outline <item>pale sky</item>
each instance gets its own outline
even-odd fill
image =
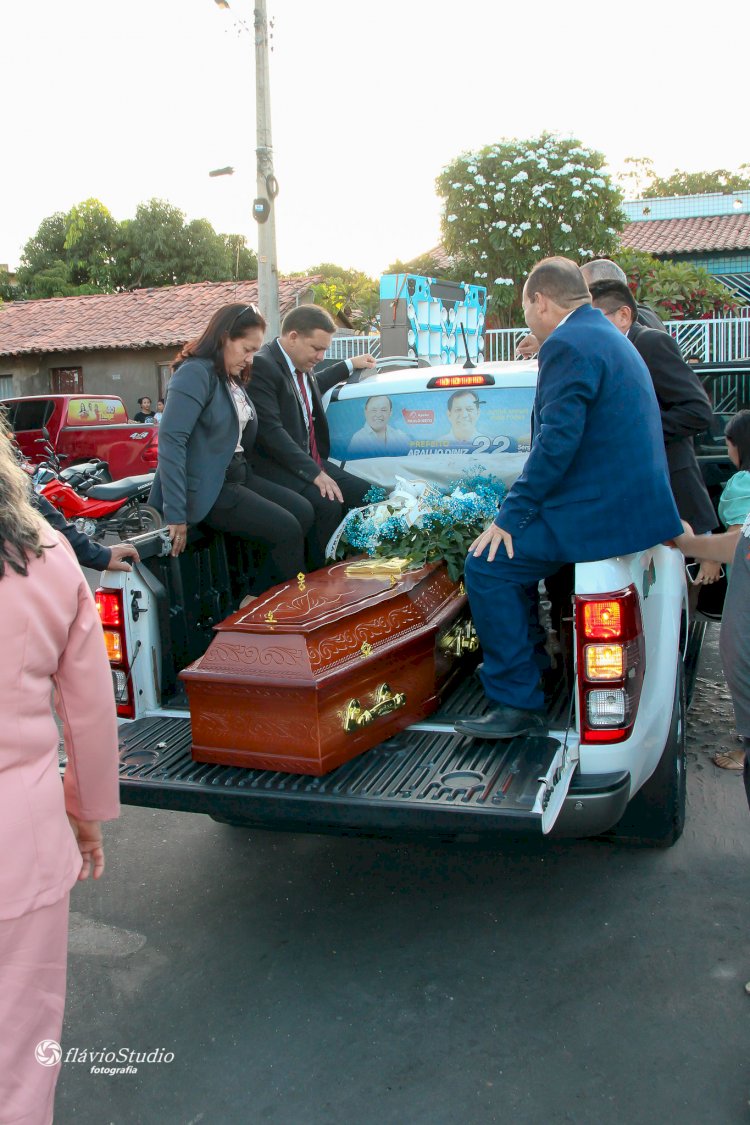
[[[749,5],[713,10],[652,0],[608,5],[587,0],[527,4],[482,0],[267,0],[273,31],[270,71],[275,172],[280,186],[276,215],[279,270],[284,273],[328,260],[378,276],[396,257],[406,260],[433,247],[441,239],[434,177],[456,155],[508,137],[528,138],[546,130],[574,137],[605,154],[611,171],[620,171],[627,156],[650,156],[658,173],[737,166],[750,158],[745,120]],[[0,59],[3,91],[0,262],[17,267],[22,247],[44,217],[93,196],[101,200],[118,220],[132,217],[139,202],[158,196],[180,207],[189,219],[206,217],[219,232],[242,232],[257,249],[256,226],[249,212],[255,192],[254,44],[252,35],[238,31],[237,19],[252,25],[252,0],[231,0],[231,11],[221,11],[212,0],[4,0],[0,7]],[[208,170],[229,164],[237,170],[232,178],[209,179]]]

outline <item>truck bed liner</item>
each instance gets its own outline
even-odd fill
[[[542,813],[534,807],[541,784],[561,746],[558,738],[520,737],[510,741],[476,740],[453,732],[452,716],[477,712],[482,688],[471,678],[455,693],[442,711],[322,777],[194,763],[190,756],[190,722],[188,716],[148,716],[121,727],[121,796],[124,803],[207,813],[217,818],[267,828],[321,831],[390,833],[413,832],[441,835],[482,835],[508,831],[542,833]]]

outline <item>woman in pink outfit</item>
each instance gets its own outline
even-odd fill
[[[52,1121],[54,1090],[60,1067],[59,1048],[65,996],[69,894],[77,879],[98,878],[105,868],[100,821],[118,816],[117,735],[111,677],[99,620],[90,590],[69,545],[34,509],[29,500],[28,479],[14,460],[6,425],[0,425],[0,815],[0,1125],[47,1125]],[[58,733],[51,706],[51,687],[55,687],[57,711],[63,722],[68,761],[63,784],[58,769]]]

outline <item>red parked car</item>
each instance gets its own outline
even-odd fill
[[[65,466],[98,458],[107,462],[112,480],[154,471],[157,463],[158,449],[158,425],[129,422],[124,402],[114,395],[53,394],[8,399],[3,401],[19,447],[28,460],[37,465],[45,457],[43,427],[47,428],[50,442]]]

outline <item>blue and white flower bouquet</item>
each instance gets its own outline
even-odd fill
[[[396,478],[396,486],[388,495],[383,488],[372,487],[366,497],[368,504],[349,513],[328,544],[327,555],[331,558],[342,558],[352,554],[364,554],[374,558],[407,558],[410,566],[416,568],[435,561],[445,561],[451,580],[460,581],[468,548],[494,517],[506,491],[500,480],[486,473],[475,472],[452,482],[443,490],[424,481]]]

